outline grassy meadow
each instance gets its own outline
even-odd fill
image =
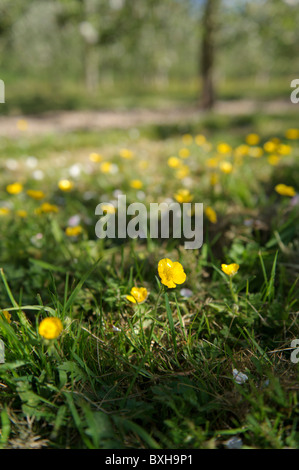
[[[0,365],[0,448],[121,448],[178,449],[225,448],[232,437],[237,437],[242,448],[299,448],[298,365],[291,361],[291,342],[299,337],[298,317],[299,223],[298,218],[299,134],[295,112],[268,116],[259,113],[238,117],[207,114],[196,122],[93,132],[84,131],[55,135],[29,136],[26,121],[19,121],[17,138],[1,137],[0,154],[1,179],[0,192],[0,332],[5,348],[5,363]],[[186,250],[179,239],[97,239],[95,207],[101,202],[115,204],[118,194],[126,194],[128,202],[200,202],[204,203],[204,244],[199,250]],[[180,263],[186,275],[186,281],[171,288],[164,285],[157,264],[164,258]],[[53,317],[60,319],[57,337],[48,340],[40,326],[43,319]],[[220,266],[231,263],[240,265],[234,276],[227,275]],[[134,287],[144,289],[139,302],[129,294]]]

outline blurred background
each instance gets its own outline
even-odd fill
[[[190,106],[211,108],[217,100],[253,99],[258,100],[290,99],[290,81],[298,76],[299,66],[298,46],[299,42],[299,0],[46,0],[0,0],[0,77],[6,84],[6,102],[0,109],[1,114],[28,114],[54,110],[151,108],[162,108]]]

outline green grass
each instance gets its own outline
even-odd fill
[[[266,117],[261,115],[226,119],[212,114],[195,124],[142,127],[138,138],[126,131],[82,132],[57,136],[21,137],[16,140],[3,139],[0,151],[1,182],[0,207],[8,207],[11,213],[1,216],[0,243],[0,308],[11,313],[11,323],[1,316],[0,329],[6,352],[6,363],[0,365],[0,444],[2,448],[129,448],[172,449],[221,448],[230,437],[237,435],[242,438],[244,448],[298,448],[298,366],[290,361],[290,342],[299,337],[298,314],[299,233],[298,228],[298,205],[291,204],[291,198],[278,195],[273,188],[279,183],[294,186],[298,192],[298,141],[285,141],[285,129],[297,126],[293,114]],[[204,218],[204,244],[200,250],[184,250],[183,240],[97,240],[94,230],[98,217],[93,213],[98,202],[115,199],[114,190],[119,189],[126,193],[128,201],[157,202],[173,197],[177,190],[188,186],[195,200],[214,207],[218,220],[215,225]],[[246,157],[237,161],[230,154],[223,157],[233,163],[233,173],[226,175],[207,166],[207,159],[216,156],[216,144],[225,141],[234,148],[242,145],[248,132],[258,132],[263,142],[276,136],[293,147],[291,153],[282,157],[278,166],[270,166],[265,155],[260,158]],[[166,161],[183,146],[181,137],[184,132],[204,133],[212,145],[209,150],[192,143],[190,157],[183,161],[191,169],[187,179],[179,180]],[[187,276],[185,283],[171,290],[163,286],[157,270],[159,260],[167,257],[182,264]],[[57,340],[45,340],[37,333],[41,319],[56,315],[63,323],[63,332]],[[42,203],[29,198],[26,189],[42,189],[46,194],[45,200],[57,205],[59,213],[36,215],[35,210]],[[69,167],[81,165],[72,192],[64,193],[57,188],[58,179],[69,177]],[[117,174],[102,174],[99,163],[92,163],[88,157],[93,150],[118,167]],[[133,286],[145,286],[150,294],[144,303],[135,305],[125,299]],[[79,214],[83,233],[76,238],[68,238],[65,233],[69,218]],[[221,263],[239,263],[240,269],[231,282],[221,270]],[[7,194],[6,185],[21,180],[25,189],[18,195]],[[234,367],[249,377],[244,384],[236,384],[233,379]],[[120,148],[130,148],[135,154],[133,162],[119,157]],[[143,181],[143,196],[130,186],[132,178]],[[210,186],[210,174],[215,171],[220,177],[216,187]],[[37,157],[37,168],[28,167],[27,156]],[[182,297],[181,287],[192,289],[192,297]],[[44,180],[35,180],[33,171],[44,171]],[[18,217],[16,210],[27,210],[27,218]]]

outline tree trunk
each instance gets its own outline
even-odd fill
[[[202,88],[201,107],[205,109],[212,109],[215,102],[215,95],[213,79],[214,57],[214,49],[215,21],[216,12],[219,0],[206,0],[204,8],[204,12],[202,22],[203,33],[201,49],[201,70]]]

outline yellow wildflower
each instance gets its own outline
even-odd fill
[[[210,178],[210,182],[211,186],[215,186],[218,183],[219,179],[219,175],[216,173],[211,173]]]
[[[70,226],[66,228],[65,232],[68,237],[75,237],[82,233],[83,228],[79,225],[77,226],[70,227]]]
[[[260,147],[251,147],[249,150],[249,155],[254,158],[258,158],[262,157],[264,152],[262,148]]]
[[[132,151],[128,149],[121,149],[119,153],[122,158],[127,159],[132,159],[134,155]]]
[[[239,269],[239,265],[235,263],[231,263],[233,264],[225,265],[227,264],[222,264],[221,267],[222,271],[226,274],[230,276],[231,276],[235,275],[238,271]]]
[[[180,167],[181,163],[181,162],[178,158],[173,156],[174,157],[170,157],[167,162],[169,167],[172,168],[176,168]]]
[[[24,119],[21,119],[17,121],[17,128],[22,131],[23,131],[27,130],[28,126],[28,122]]]
[[[46,213],[57,213],[59,209],[58,208],[56,205],[51,204],[47,202],[44,202],[40,207],[35,210],[36,215],[37,214]]]
[[[226,174],[230,174],[232,172],[233,168],[232,164],[231,163],[227,161],[222,161],[224,162],[221,162],[219,166],[221,171]]]
[[[260,138],[257,134],[251,133],[246,136],[246,143],[249,145],[256,145],[260,142]]]
[[[290,154],[292,149],[291,146],[284,144],[280,144],[277,148],[277,152],[281,155],[288,155]]]
[[[191,145],[193,141],[193,138],[191,134],[184,134],[182,137],[182,141],[184,145]]]
[[[16,213],[19,217],[24,218],[25,218],[29,215],[28,214],[26,210],[19,209],[21,210],[17,210]]]
[[[111,171],[112,163],[110,162],[103,162],[102,164],[101,162],[100,169],[102,173],[109,173]]]
[[[280,157],[274,154],[273,155],[269,155],[267,159],[269,164],[273,165],[274,166],[278,165],[280,161]]]
[[[181,148],[179,151],[179,156],[182,158],[188,158],[190,155],[190,150],[187,148]]]
[[[184,271],[183,266],[178,262],[172,262],[170,259],[166,258],[159,261],[158,266],[158,272],[161,279],[162,284],[163,284],[170,288],[175,288],[176,284],[180,284],[184,283],[186,279],[186,275]]]
[[[290,128],[292,129],[288,129],[285,134],[286,138],[290,140],[294,140],[299,139],[299,129]]]
[[[189,167],[186,165],[181,165],[181,166],[176,173],[176,177],[179,179],[182,179],[189,175],[190,171]]]
[[[145,301],[148,295],[148,292],[146,288],[142,287],[138,288],[139,287],[133,287],[130,292],[130,293],[131,294],[126,296],[127,300],[128,300],[133,303],[141,303]]]
[[[286,184],[279,184],[275,186],[275,191],[279,194],[283,196],[285,196],[294,197],[296,194],[294,187],[285,185]]]
[[[218,153],[223,154],[227,154],[231,152],[232,151],[232,147],[228,144],[224,142],[223,143],[219,143],[217,146],[217,149]]]
[[[203,135],[198,134],[195,138],[195,141],[198,146],[201,146],[205,144],[206,142],[206,137]]]
[[[272,153],[276,151],[277,145],[275,142],[271,141],[267,141],[264,145],[264,150],[268,153]]]
[[[89,154],[89,160],[96,163],[101,161],[103,160],[103,156],[97,153],[93,152]]]
[[[193,197],[188,189],[179,189],[175,195],[174,196],[178,203],[187,203],[192,201],[193,199]]]
[[[27,190],[27,195],[36,200],[40,200],[44,198],[45,198],[45,193],[43,191],[39,190],[29,190],[31,189]]]
[[[0,207],[0,216],[4,216],[9,214],[10,213],[10,209],[6,207]]]
[[[10,184],[6,187],[6,189],[9,194],[19,194],[23,189],[23,185],[21,183],[17,182]]]
[[[61,333],[63,329],[63,327],[62,323],[60,319],[56,317],[49,317],[44,319],[43,319],[39,326],[39,334],[45,338],[46,339],[56,339]]]
[[[217,223],[217,215],[215,211],[212,207],[208,206],[205,210],[205,213],[210,222],[214,224]]]
[[[143,184],[141,180],[135,179],[137,180],[132,180],[130,183],[130,187],[134,189],[141,189],[143,186]]]
[[[65,179],[63,179],[59,181],[58,184],[59,189],[65,192],[72,190],[74,183],[69,180]]]
[[[10,325],[11,321],[11,314],[6,310],[2,310],[1,314],[2,312],[2,314]]]

